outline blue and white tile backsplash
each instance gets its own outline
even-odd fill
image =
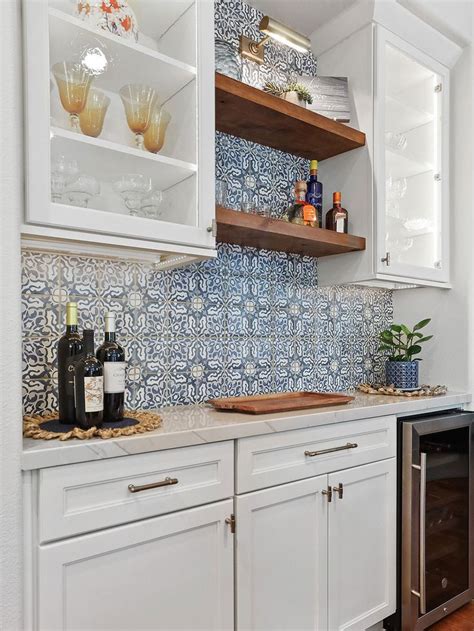
[[[26,251],[23,255],[24,405],[25,413],[55,408],[57,383],[56,344],[64,329],[66,301],[75,299],[79,304],[81,327],[94,327],[101,341],[104,311],[117,311],[118,335],[128,354],[127,404],[133,408],[151,408],[164,405],[200,402],[212,397],[289,390],[344,390],[364,381],[377,381],[383,378],[384,358],[377,353],[377,334],[392,321],[392,299],[390,291],[350,287],[318,288],[316,259],[222,244],[216,260],[206,261],[178,271],[156,272],[151,265]],[[294,180],[307,173],[308,163],[302,159],[222,134],[216,134],[216,175],[229,181],[229,206],[240,207],[242,181],[250,160],[257,165],[259,195],[270,203],[276,216],[288,206]],[[247,63],[243,69],[243,80],[259,86],[269,78],[279,80],[295,74],[316,74],[316,59],[311,55],[303,55],[272,42],[265,47],[267,65],[258,69]],[[257,38],[260,13],[240,0],[216,1],[216,36],[236,44],[240,31]]]

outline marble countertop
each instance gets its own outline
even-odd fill
[[[445,409],[463,405],[471,401],[471,395],[458,392],[449,392],[445,395],[437,397],[404,398],[356,393],[354,401],[346,405],[284,413],[276,413],[256,416],[231,412],[218,412],[207,404],[163,408],[157,411],[163,418],[162,428],[149,433],[112,439],[72,440],[61,442],[57,440],[48,441],[24,439],[22,459],[22,469],[28,470],[102,459],[246,437],[303,428],[388,415],[405,415]]]

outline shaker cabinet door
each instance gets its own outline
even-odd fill
[[[377,227],[377,273],[402,277],[443,282],[449,281],[449,142],[448,135],[449,113],[449,73],[447,68],[392,33],[377,26],[376,84],[377,88],[375,123]]]
[[[329,484],[333,489],[333,497],[329,507],[328,570],[328,609],[329,613],[328,628],[332,631],[362,631],[395,612],[396,603],[396,460],[393,458],[328,475]]]
[[[325,475],[236,497],[236,630],[241,631],[327,631],[327,501],[322,492],[328,484]]]
[[[126,631],[152,629],[156,631],[185,630],[221,631],[233,629],[233,535],[224,520],[232,514],[232,499],[221,502],[135,523],[40,547],[38,573],[38,629],[49,631],[54,629],[91,631],[100,630]]]

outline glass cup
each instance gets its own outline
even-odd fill
[[[148,128],[144,134],[144,145],[147,150],[153,153],[158,153],[162,148],[164,144],[166,131],[171,119],[171,115],[164,109],[156,104],[151,115],[150,123]]]
[[[216,180],[216,204],[220,206],[226,206],[227,196],[227,182],[220,180]]]
[[[99,195],[100,191],[100,184],[94,176],[84,174],[80,174],[79,176],[68,184],[66,188],[65,195],[71,204],[80,207],[87,207],[91,197]]]
[[[81,131],[86,135],[93,137],[97,137],[101,134],[106,113],[110,103],[109,97],[104,93],[97,89],[90,89],[85,109],[79,114],[79,120]]]
[[[69,114],[70,122],[72,129],[79,130],[79,115],[85,108],[91,83],[93,79],[93,75],[81,64],[68,61],[55,63],[52,69],[58,88],[61,103],[63,107]]]
[[[79,170],[77,161],[73,160],[69,160],[63,155],[59,155],[52,161],[51,168],[51,195],[52,201],[57,203],[62,201],[63,194],[64,194],[69,183],[73,181],[77,176]]]
[[[163,197],[162,192],[158,190],[154,190],[152,193],[142,200],[141,209],[141,216],[152,219],[158,219],[161,215],[160,207],[162,203]]]
[[[151,179],[148,177],[141,174],[127,174],[122,176],[113,183],[114,190],[123,198],[125,205],[131,216],[138,216],[140,212],[143,198],[151,191]]]
[[[139,149],[143,149],[144,141],[144,135],[150,124],[151,116],[157,100],[157,95],[154,89],[148,86],[140,84],[127,84],[120,89],[119,93],[124,107],[128,125],[130,129],[135,135],[135,139],[136,145]]]

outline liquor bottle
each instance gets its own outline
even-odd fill
[[[75,389],[76,419],[77,423],[81,428],[86,429],[93,427],[100,427],[103,422],[103,405],[104,401],[103,382],[103,367],[101,362],[95,357],[94,350],[94,330],[84,330],[83,336],[84,342],[84,355],[75,363]]]
[[[77,303],[73,302],[68,302],[66,306],[66,331],[62,337],[58,341],[57,353],[58,359],[58,397],[59,419],[62,424],[76,424],[76,419],[74,393],[74,365],[83,352],[83,342],[78,330],[78,316]]]
[[[322,182],[318,181],[317,175],[318,175],[318,160],[311,160],[310,165],[310,176],[307,185],[306,201],[314,206],[317,212],[318,226],[322,227],[323,223],[322,207],[323,197],[323,187]]]
[[[105,338],[103,343],[98,349],[96,355],[97,359],[103,364],[104,386],[104,422],[114,422],[123,419],[124,411],[125,374],[126,370],[125,354],[124,350],[116,341],[115,318],[115,314],[108,311],[105,315]]]
[[[348,214],[347,210],[341,207],[341,192],[333,192],[333,207],[326,213],[326,229],[332,230],[341,233],[348,233]]]
[[[290,222],[302,225],[306,225],[314,227],[318,227],[316,211],[315,207],[307,202],[306,201],[306,195],[307,187],[306,182],[302,180],[298,180],[295,185],[295,200],[292,205],[288,208],[287,215]]]

